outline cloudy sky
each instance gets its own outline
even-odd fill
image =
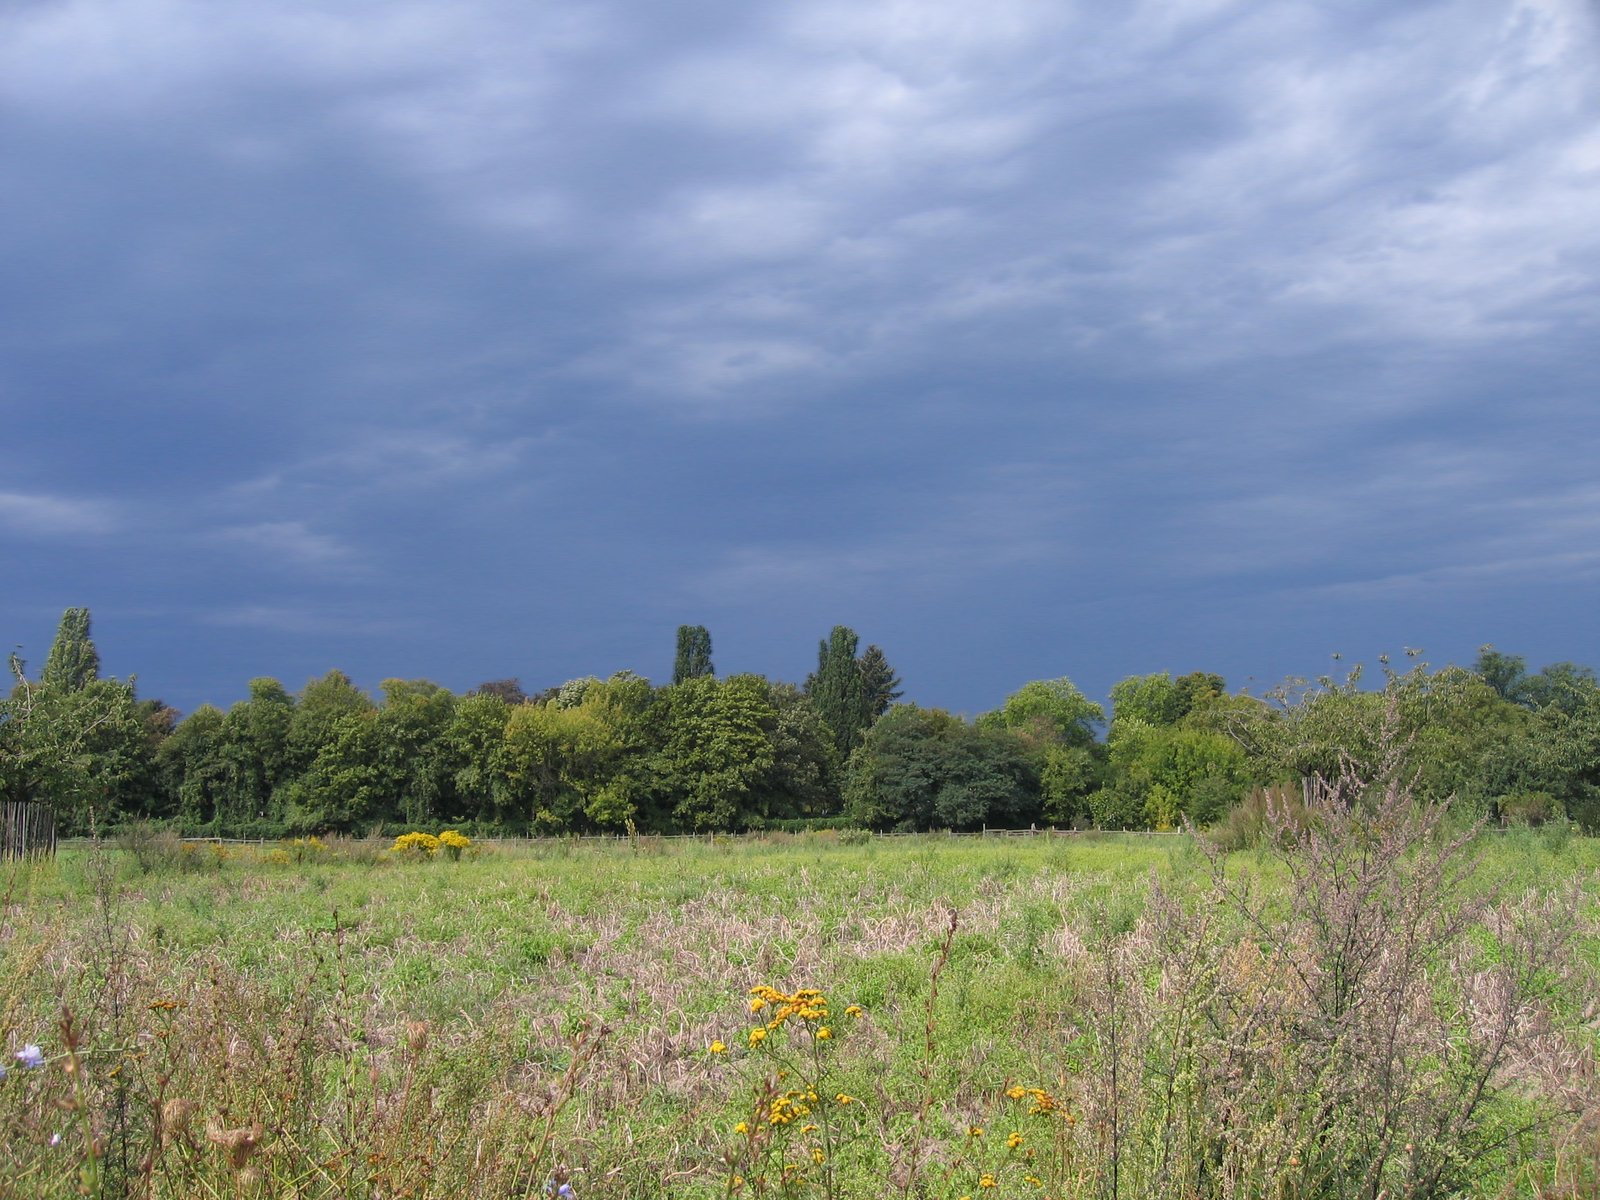
[[[238,700],[251,676],[428,677],[458,690],[508,675],[533,688],[624,668],[666,678],[679,622],[710,627],[718,668],[800,680],[834,623],[883,646],[914,700],[977,713],[1028,679],[1068,674],[1094,695],[1135,671],[1215,669],[1237,688],[1420,645],[1431,662],[1469,661],[1483,641],[1542,662],[1600,660],[1600,10],[1592,0],[987,0],[346,0],[11,0],[0,14],[0,637],[39,664],[63,607],[89,605],[106,669],[181,708]]]

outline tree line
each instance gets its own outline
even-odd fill
[[[798,686],[749,673],[717,677],[707,629],[681,626],[671,683],[659,687],[633,672],[571,680],[529,696],[516,679],[492,680],[461,696],[428,681],[388,679],[374,698],[336,669],[292,692],[274,678],[251,680],[248,697],[224,711],[207,704],[187,715],[136,695],[134,682],[101,677],[87,609],[69,609],[36,680],[13,655],[13,688],[0,706],[0,795],[52,804],[66,836],[134,820],[166,821],[188,833],[267,837],[455,825],[481,833],[702,832],[829,824],[884,830],[997,827],[1165,828],[1217,822],[1247,798],[1312,777],[1378,771],[1400,745],[1419,793],[1493,820],[1570,820],[1591,831],[1600,826],[1600,687],[1592,669],[1562,662],[1531,673],[1524,659],[1484,647],[1472,668],[1384,667],[1381,687],[1363,686],[1358,670],[1251,696],[1211,673],[1134,675],[1114,685],[1109,714],[1064,677],[1032,681],[976,720],[902,700],[901,682],[882,650],[841,625],[819,644],[817,668]]]

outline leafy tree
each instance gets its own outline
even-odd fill
[[[986,714],[978,720],[986,728],[1002,728],[1014,731],[1031,730],[1035,737],[1050,738],[1062,745],[1086,747],[1094,743],[1095,728],[1105,720],[1101,706],[1089,700],[1065,676],[1056,679],[1029,682],[1008,698],[999,710]]]
[[[599,825],[588,810],[610,785],[624,747],[617,730],[609,723],[600,703],[582,703],[567,708],[553,704],[520,706],[510,712],[505,734],[505,753],[510,789],[535,828],[548,832],[574,831]]]
[[[839,812],[842,802],[839,781],[840,763],[832,734],[813,706],[793,684],[767,684],[767,699],[777,713],[771,732],[774,761],[770,772],[758,787],[768,816],[775,819],[828,816]]]
[[[383,748],[382,762],[396,789],[388,808],[410,826],[420,826],[451,809],[454,803],[453,770],[445,738],[454,714],[456,696],[431,681],[388,679],[381,684],[385,699],[375,720]]]
[[[844,626],[835,626],[827,639],[819,644],[819,658],[817,670],[807,678],[803,689],[805,693],[833,734],[835,745],[842,758],[849,755],[871,720],[865,678],[856,657],[859,638],[854,631]]]
[[[166,788],[175,799],[176,815],[183,827],[190,829],[219,823],[229,786],[229,766],[221,752],[225,719],[223,712],[212,705],[203,704],[177,725],[172,734],[160,747],[158,760]]]
[[[1037,777],[1019,737],[1001,726],[975,727],[944,711],[897,704],[873,725],[848,763],[845,791],[846,814],[856,823],[869,828],[909,831],[936,828],[974,828],[986,822],[1020,823],[1036,816]]]
[[[779,715],[768,695],[766,680],[756,675],[736,675],[722,682],[710,676],[695,677],[661,691],[649,712],[657,748],[650,761],[650,794],[647,811],[655,824],[665,815],[679,828],[698,830],[730,830],[762,824],[768,816],[761,784],[770,778],[776,758],[772,735]]]
[[[392,760],[387,761],[377,710],[370,708],[349,712],[335,720],[308,771],[283,789],[281,796],[284,822],[292,833],[353,832],[367,822],[380,822],[391,816],[403,780],[397,777]]]
[[[1594,669],[1568,662],[1549,664],[1536,674],[1527,678],[1523,690],[1525,700],[1531,707],[1542,708],[1553,705],[1570,714],[1576,714],[1585,708],[1600,688]]]
[[[1243,751],[1234,741],[1213,732],[1179,726],[1153,724],[1130,715],[1116,719],[1108,748],[1112,775],[1105,795],[1099,798],[1101,813],[1121,827],[1173,828],[1185,817],[1201,825],[1213,823],[1240,798],[1254,779]]]
[[[473,814],[479,822],[500,825],[516,817],[506,751],[506,729],[513,706],[499,695],[481,690],[459,699],[444,737],[444,754],[451,777],[451,788],[464,814]]]
[[[7,799],[48,803],[56,809],[58,832],[71,837],[114,822],[130,783],[150,773],[151,743],[130,682],[95,678],[72,690],[28,680],[22,660],[13,654],[10,663],[16,686],[0,707],[0,791]]]
[[[529,699],[517,678],[507,678],[483,682],[468,695],[493,696],[510,705],[522,704]]]
[[[1179,697],[1183,717],[1199,712],[1227,699],[1226,682],[1220,674],[1195,671],[1181,676],[1174,681]]]
[[[98,652],[90,636],[91,617],[88,608],[70,608],[64,612],[55,638],[49,650],[40,681],[44,687],[66,693],[81,691],[98,677],[100,662]]]
[[[343,671],[331,670],[322,676],[308,681],[301,690],[294,705],[287,736],[288,774],[296,777],[308,771],[322,749],[332,741],[335,728],[341,719],[352,714],[371,713],[376,707],[370,697],[356,686]]]
[[[679,625],[677,632],[677,641],[672,683],[676,685],[691,679],[713,674],[711,637],[707,628],[702,625]]]
[[[1136,719],[1149,725],[1162,726],[1174,724],[1186,713],[1185,696],[1166,671],[1160,673],[1129,677],[1118,682],[1111,689],[1113,729],[1118,721]]]
[[[244,832],[253,822],[274,821],[281,815],[281,805],[273,800],[275,790],[291,781],[297,773],[290,757],[289,735],[294,713],[294,701],[277,679],[259,678],[249,681],[249,698],[232,706],[225,717],[219,751],[227,767],[227,786],[217,816],[232,832]]]
[[[882,649],[870,644],[859,660],[858,666],[862,679],[862,689],[864,705],[869,721],[882,716],[904,694],[900,689],[901,681],[889,664]]]
[[[1526,661],[1522,656],[1509,655],[1496,651],[1492,645],[1485,644],[1481,649],[1472,669],[1502,698],[1515,703],[1523,703],[1527,669]]]

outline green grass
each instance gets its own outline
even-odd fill
[[[1044,1194],[1025,1180],[1048,1158],[1051,1187],[1067,1194],[1085,1128],[1009,1149],[965,1136],[968,1125],[1020,1122],[1004,1089],[1021,1083],[1088,1105],[1091,1025],[1077,1015],[1096,947],[1138,928],[1153,882],[1195,902],[1209,879],[1206,859],[1183,838],[894,839],[849,846],[824,833],[753,842],[654,842],[490,848],[466,861],[273,863],[250,851],[200,869],[142,872],[117,852],[67,852],[52,863],[1,866],[0,1041],[11,1051],[36,1042],[53,1058],[49,1069],[0,1079],[0,1169],[24,1195],[76,1195],[89,1167],[103,1195],[537,1195],[548,1181],[570,1179],[580,1198],[726,1195],[730,1175],[757,1165],[735,1129],[775,1062],[748,1047],[750,987],[821,988],[832,1002],[833,1039],[794,1045],[823,1054],[796,1074],[826,1070],[825,1089],[859,1099],[838,1115],[859,1123],[822,1168],[779,1188],[783,1163],[767,1164],[769,1194],[973,1196],[985,1170],[997,1172],[989,1197]],[[1481,838],[1483,886],[1549,888],[1594,877],[1600,843],[1535,834]],[[245,1164],[230,1163],[217,1135],[260,1123],[263,1142]],[[195,1106],[189,1125],[160,1134],[160,1108],[180,1099]],[[1234,856],[1230,870],[1272,874],[1249,852]],[[68,1047],[62,1016],[70,1012],[81,1044]],[[865,1007],[859,1021],[839,1016],[847,1003]]]

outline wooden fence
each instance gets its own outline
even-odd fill
[[[14,858],[49,857],[55,853],[57,841],[54,809],[49,805],[27,801],[4,801],[0,806],[0,860]]]

